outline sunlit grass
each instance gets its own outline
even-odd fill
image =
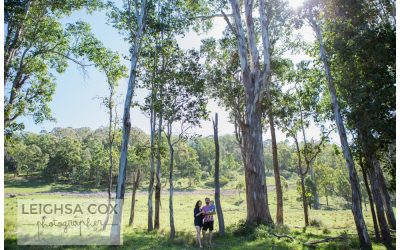
[[[295,242],[273,237],[261,238],[234,237],[229,229],[226,238],[216,238],[214,249],[270,249],[273,245],[277,249],[303,249],[302,242],[328,237],[336,236],[345,232],[349,235],[351,241],[357,241],[356,231],[351,210],[341,208],[343,201],[336,197],[330,199],[331,206],[326,207],[321,196],[322,206],[320,210],[310,210],[310,219],[316,219],[321,222],[321,227],[309,227],[304,229],[303,211],[300,202],[295,200],[298,196],[295,186],[295,180],[289,183],[289,190],[284,193],[284,222],[290,229],[289,234],[296,238]],[[127,225],[129,217],[131,194],[130,190],[126,193],[124,209],[124,249],[175,249],[187,249],[196,248],[194,241],[195,231],[193,224],[193,210],[196,200],[204,200],[205,196],[213,197],[214,190],[209,190],[190,192],[177,192],[174,196],[175,225],[178,237],[173,241],[168,241],[169,229],[169,210],[168,203],[170,198],[166,195],[162,195],[160,221],[161,227],[158,233],[147,233],[147,196],[145,192],[137,193],[134,224],[131,228]],[[36,185],[30,188],[26,187],[21,188],[15,187],[11,189],[5,188],[5,193],[15,193],[18,197],[5,199],[5,233],[6,245],[16,247],[16,223],[17,201],[19,194],[25,193],[25,189],[29,189],[29,195],[25,194],[22,198],[61,198],[69,193],[57,194],[47,194],[34,193],[40,190],[50,190],[45,186]],[[245,196],[242,192],[240,199],[235,190],[221,196],[226,228],[230,229],[234,224],[246,218],[246,207]],[[269,207],[273,218],[275,219],[276,204],[275,199],[275,190],[269,190]],[[341,249],[344,245],[340,243],[320,243],[321,247],[329,249]],[[373,227],[369,210],[364,210],[364,214],[371,236]],[[374,249],[385,249],[381,244],[374,244]],[[268,185],[273,185],[273,181],[269,178]],[[215,221],[215,228],[218,232],[218,223]]]

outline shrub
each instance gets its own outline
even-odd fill
[[[279,225],[275,225],[274,230],[277,234],[288,234],[290,231],[289,227],[287,225],[277,224]]]
[[[264,225],[259,225],[261,226],[256,227],[254,231],[254,238],[257,239],[261,239],[269,237],[269,233],[270,229],[268,226]]]
[[[246,222],[245,220],[240,220],[240,221],[233,225],[232,227],[232,231],[234,236],[248,236],[254,233],[255,229],[255,226],[247,223]]]
[[[322,232],[324,233],[322,234],[330,234],[331,232],[328,228],[324,228]]]
[[[319,218],[314,218],[310,220],[310,226],[316,227],[318,228],[322,227],[323,223],[322,222]]]

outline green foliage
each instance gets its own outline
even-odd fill
[[[75,11],[85,9],[89,11],[95,10],[102,6],[101,1],[91,1],[70,0],[66,1],[25,1],[21,2],[5,1],[5,23],[7,27],[5,34],[5,74],[4,78],[6,90],[4,94],[5,104],[5,132],[8,136],[14,131],[23,129],[24,125],[16,120],[20,116],[32,115],[34,123],[40,123],[46,120],[53,120],[49,104],[55,91],[55,75],[51,72],[63,73],[71,61],[84,69],[89,66],[84,60],[87,59],[103,70],[109,72],[109,77],[114,78],[123,72],[123,65],[109,71],[103,64],[112,65],[119,64],[117,55],[104,48],[100,41],[96,39],[90,31],[89,25],[80,21],[74,24],[63,25],[60,20],[71,15]]]

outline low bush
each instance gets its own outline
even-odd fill
[[[310,220],[310,226],[319,228],[323,226],[323,224],[321,220],[322,219],[316,218],[314,218]]]

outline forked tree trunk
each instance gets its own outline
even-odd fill
[[[153,202],[154,182],[154,148],[155,126],[155,114],[153,104],[151,104],[150,125],[150,156],[150,176],[149,180],[148,197],[148,231],[152,231],[153,229]],[[154,102],[154,98],[152,93],[151,103],[152,102]]]
[[[331,101],[336,124],[339,134],[343,153],[349,173],[349,177],[352,191],[352,211],[356,226],[361,247],[364,249],[373,249],[364,219],[362,209],[360,188],[357,174],[348,143],[345,129],[337,100],[336,91],[331,73],[330,68],[324,46],[321,31],[312,13],[308,17],[308,18],[312,27],[313,28],[319,43],[320,52],[320,56],[324,66],[326,77],[331,98]]]
[[[162,129],[162,113],[159,114],[158,126],[158,130],[157,151],[157,157],[156,172],[156,176],[155,197],[155,205],[154,224],[154,228],[159,230],[160,226],[160,221],[159,223],[160,218],[159,213],[160,215],[161,195],[161,152],[160,150],[162,142],[162,133],[161,135]]]
[[[360,165],[362,172],[365,185],[369,200],[370,206],[371,214],[373,221],[375,237],[378,242],[381,240],[380,236],[378,223],[377,220],[376,215],[373,198],[368,182],[368,175],[364,165],[361,156],[360,158]]]
[[[373,195],[374,202],[376,206],[376,210],[382,238],[382,242],[388,249],[392,249],[390,233],[389,227],[386,220],[382,196],[380,191],[379,188],[379,183],[375,170],[373,166],[369,165],[369,161],[368,156],[366,158],[367,162],[368,174],[370,179],[371,187]]]
[[[140,172],[139,168],[136,172],[136,178],[134,174],[133,175],[133,187],[132,191],[131,206],[129,222],[129,226],[133,226],[132,225],[134,221],[135,209],[136,196],[136,192],[139,186],[140,178]]]
[[[261,76],[254,24],[252,15],[253,9],[253,1],[245,1],[245,7],[247,31],[247,40],[244,33],[238,0],[230,0],[237,33],[238,47],[239,56],[242,74],[242,80],[245,88],[246,96],[246,123],[242,131],[243,141],[243,148],[246,152],[245,165],[246,198],[247,210],[247,223],[252,224],[266,223],[271,225],[273,222],[269,210],[267,198],[267,192],[264,163],[263,154],[262,131],[261,123],[262,121],[261,97],[263,80]]]
[[[218,137],[218,115],[216,112],[215,116],[215,120],[213,121],[214,133],[215,153],[215,170],[214,174],[215,180],[215,196],[216,208],[217,212],[219,229],[219,233],[221,236],[225,234],[224,218],[223,215],[220,198],[220,192],[219,171],[219,163],[220,163],[219,159],[220,155],[220,151]]]
[[[382,170],[380,164],[379,160],[376,159],[376,154],[374,154],[375,158],[374,163],[375,161],[375,169],[378,180],[383,198],[384,206],[386,215],[390,228],[394,230],[396,229],[396,220],[395,215],[392,208],[390,195],[387,188]]]
[[[268,112],[270,127],[271,136],[272,144],[272,148],[273,164],[275,181],[275,185],[277,201],[276,223],[279,224],[283,224],[283,201],[282,188],[281,183],[279,166],[278,159],[277,145],[275,131],[274,117],[272,113],[272,106],[268,107]]]
[[[380,167],[374,151],[369,143],[368,139],[368,133],[363,128],[359,122],[356,124],[359,131],[359,138],[361,142],[363,151],[365,158],[366,167],[368,172],[368,176],[370,180],[371,188],[373,195],[373,200],[376,206],[377,219],[379,224],[380,231],[382,238],[382,242],[389,250],[393,247],[391,243],[390,229],[385,216],[385,211],[384,204],[385,200],[383,196],[377,172],[377,167]]]
[[[303,173],[301,165],[302,165],[301,154],[299,144],[297,139],[296,136],[293,136],[296,148],[297,155],[298,161],[298,167],[299,175],[301,179],[301,193],[303,205],[303,212],[304,216],[305,226],[307,226],[309,225],[308,214],[308,207],[306,195],[305,184],[304,180],[305,178],[306,173]]]
[[[132,99],[134,92],[136,80],[136,70],[145,24],[146,14],[146,10],[147,0],[141,0],[141,6],[140,13],[137,19],[138,27],[135,38],[135,42],[132,47],[131,66],[127,92],[124,106],[124,110],[122,132],[122,141],[120,158],[119,165],[119,171],[116,190],[116,213],[113,217],[113,221],[111,229],[110,238],[112,244],[120,244],[120,240],[122,217],[124,199],[125,189],[126,170],[128,145],[131,127],[130,114],[130,110],[132,103]],[[132,15],[132,12],[127,14]]]

